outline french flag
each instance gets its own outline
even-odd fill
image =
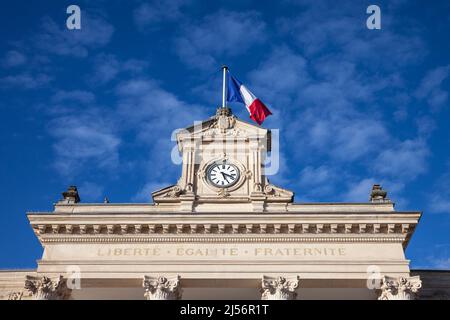
[[[250,114],[250,118],[261,126],[266,117],[272,114],[268,108],[251,92],[238,80],[234,77],[227,70],[227,101],[230,102],[234,101],[244,103],[247,109]]]

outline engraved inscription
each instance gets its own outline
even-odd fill
[[[183,258],[188,257],[220,257],[224,258],[243,257],[249,258],[256,257],[322,257],[345,256],[346,252],[345,247],[316,247],[310,246],[288,247],[270,247],[262,246],[251,248],[229,247],[209,248],[188,247],[184,246],[170,249],[159,247],[131,247],[99,248],[97,252],[97,257],[124,257],[128,256],[135,257],[150,257],[171,256]]]

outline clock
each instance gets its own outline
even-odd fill
[[[240,171],[236,166],[225,161],[219,161],[221,162],[216,162],[210,165],[207,169],[207,178],[210,184],[216,187],[222,188],[226,188],[231,186],[235,184],[239,179],[240,175]]]

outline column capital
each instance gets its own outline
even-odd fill
[[[143,282],[143,286],[145,289],[145,295],[144,295],[147,300],[177,300],[181,299],[182,291],[179,282],[180,277],[178,275],[168,278],[164,276],[150,277],[152,276],[144,276]]]
[[[46,276],[27,276],[25,282],[25,289],[30,292],[33,300],[62,300],[66,299],[70,296],[71,290],[67,287],[67,283],[63,276],[60,276],[56,278],[50,278]]]
[[[263,276],[262,283],[262,300],[295,300],[297,296],[296,290],[299,284],[299,276],[287,277],[287,278],[282,276],[274,277]]]
[[[416,299],[418,293],[422,286],[422,282],[419,276],[407,277],[397,277],[384,276],[382,280],[381,287],[381,293],[378,299],[381,300],[412,300]]]

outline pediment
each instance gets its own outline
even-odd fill
[[[209,119],[195,124],[194,125],[181,130],[177,134],[177,140],[180,150],[183,141],[200,139],[205,140],[217,138],[244,139],[251,139],[267,141],[267,147],[270,152],[270,140],[271,142],[270,130],[261,127],[239,119],[233,115],[228,108],[222,110],[219,107],[217,114]]]

